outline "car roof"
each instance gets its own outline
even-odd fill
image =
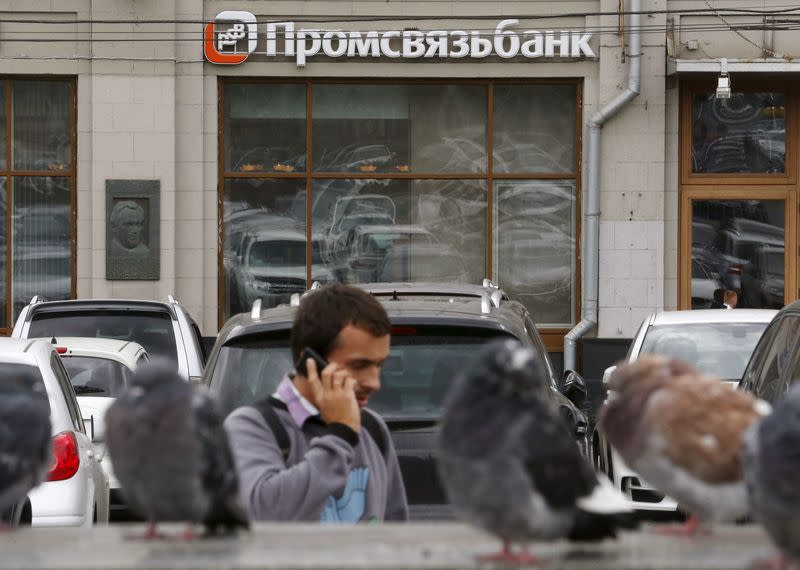
[[[32,304],[26,316],[26,320],[30,320],[35,313],[70,312],[92,310],[112,310],[153,311],[166,312],[170,314],[172,318],[176,317],[175,309],[173,303],[148,300],[99,299],[91,300],[74,300],[44,301]]]
[[[0,362],[8,362],[32,364],[36,365],[35,354],[40,349],[41,339],[0,338]]]
[[[779,311],[770,309],[736,309],[732,310],[718,309],[702,309],[700,310],[684,310],[659,312],[651,315],[650,324],[654,326],[708,323],[768,323]]]
[[[511,300],[501,291],[496,295],[497,303],[491,302],[488,292],[493,290],[475,285],[451,285],[444,283],[425,284],[421,283],[381,283],[354,285],[376,295],[386,310],[393,324],[403,324],[455,326],[488,329],[507,332],[518,337],[525,335],[524,325],[521,316],[525,310],[521,304]],[[236,338],[256,334],[288,330],[291,326],[297,306],[283,304],[273,308],[235,315],[228,320],[217,335],[222,343]]]
[[[146,351],[141,345],[133,341],[91,337],[54,337],[56,341],[55,347],[67,347],[66,355],[77,356],[86,356],[111,359],[119,361],[129,365],[135,365],[137,356]]]

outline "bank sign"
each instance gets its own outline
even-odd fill
[[[285,56],[294,58],[298,67],[303,67],[312,56],[322,55],[332,58],[387,58],[409,60],[440,60],[468,58],[478,60],[494,55],[504,59],[520,57],[531,59],[544,58],[573,58],[596,57],[589,44],[592,34],[575,31],[555,31],[517,30],[519,19],[508,19],[500,21],[492,32],[457,30],[435,30],[424,32],[416,30],[352,31],[329,29],[297,28],[294,22],[269,22],[260,24],[252,13],[244,11],[223,11],[216,15],[214,22],[207,23],[204,30],[204,53],[206,60],[214,64],[233,65],[244,63],[253,53],[270,57]]]

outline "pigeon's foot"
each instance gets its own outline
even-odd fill
[[[132,533],[125,535],[125,540],[165,540],[169,539],[169,535],[158,532],[156,523],[149,523],[144,533]]]
[[[193,525],[189,524],[180,535],[180,540],[186,542],[190,542],[196,540],[198,536]]]
[[[532,555],[526,547],[521,548],[518,553],[514,553],[511,548],[509,543],[504,543],[502,550],[498,553],[487,555],[478,556],[478,561],[483,564],[499,563],[504,564],[527,565],[532,565],[539,564],[541,560]]]
[[[653,528],[655,533],[667,536],[690,537],[707,536],[711,534],[711,530],[705,526],[695,516],[690,516],[685,523],[677,525],[658,525]]]

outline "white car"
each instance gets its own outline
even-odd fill
[[[735,388],[740,380],[759,339],[777,311],[764,309],[709,309],[659,312],[652,314],[645,319],[631,344],[625,361],[633,363],[640,355],[655,353],[682,359],[706,374],[719,378]],[[626,465],[614,448],[610,446],[600,432],[596,430],[594,442],[595,461],[599,469],[606,473],[614,485],[627,499],[631,507],[638,511],[673,513],[678,509],[675,501],[657,491]],[[602,379],[605,385],[616,366],[607,368]]]
[[[12,339],[2,338],[0,342],[0,366],[7,364],[26,365],[38,369],[46,388],[50,405],[53,440],[53,461],[47,480],[30,492],[25,510],[30,509],[30,521],[33,526],[76,526],[89,527],[96,523],[107,523],[109,513],[109,491],[108,480],[93,449],[92,442],[84,427],[84,422],[69,376],[53,346],[45,339]]]
[[[54,337],[56,350],[68,372],[84,419],[94,442],[95,457],[99,460],[108,478],[110,490],[110,509],[114,512],[128,510],[121,495],[119,482],[114,474],[110,456],[106,453],[104,416],[108,408],[128,383],[133,370],[141,363],[147,361],[149,357],[145,349],[137,343],[130,341],[81,337]]]

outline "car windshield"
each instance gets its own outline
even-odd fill
[[[261,241],[253,243],[250,249],[248,262],[250,266],[261,267],[277,267],[305,265],[306,261],[306,245],[305,241],[293,240],[275,240],[273,241]]]
[[[737,381],[741,379],[745,368],[756,345],[768,323],[728,323],[705,323],[651,326],[645,336],[640,353],[653,353],[666,355],[683,360],[694,366],[704,373],[723,380]]]
[[[0,383],[11,381],[16,382],[18,386],[25,385],[30,386],[32,390],[34,385],[39,385],[44,388],[44,381],[40,369],[36,366],[26,364],[2,362],[0,365]]]
[[[171,317],[165,312],[141,312],[118,310],[87,310],[71,312],[34,312],[28,337],[92,337],[134,341],[142,345],[151,357],[165,357],[177,363],[177,349]]]
[[[129,381],[132,372],[128,367],[117,361],[105,358],[82,356],[66,356],[62,356],[62,361],[70,376],[71,381],[77,396],[108,397],[118,397]]]
[[[439,326],[417,327],[404,326],[393,328],[391,352],[381,371],[381,388],[370,400],[368,407],[390,420],[434,420],[439,418],[444,398],[455,375],[475,356],[477,347],[489,339],[504,333],[483,329],[457,329]],[[287,331],[284,335],[238,340],[221,347],[210,383],[210,389],[219,399],[225,414],[240,406],[249,405],[272,394],[285,374],[293,369]]]

